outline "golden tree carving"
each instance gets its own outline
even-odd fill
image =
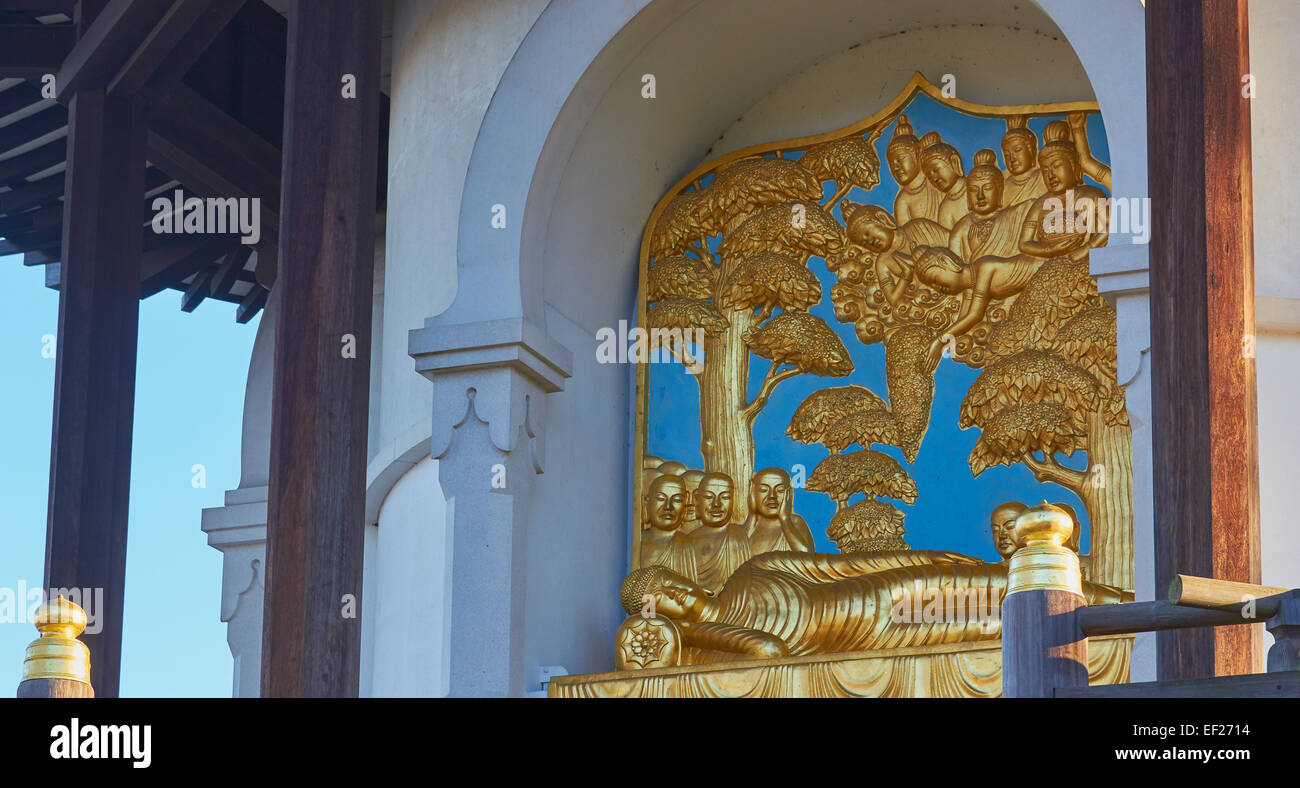
[[[1091,581],[1132,589],[1135,578],[1126,548],[1131,542],[1132,469],[1131,432],[1124,403],[1124,389],[1116,383],[1116,330],[1114,309],[1098,298],[1095,285],[1085,263],[1061,258],[1044,263],[988,340],[989,362],[960,405],[959,427],[982,429],[968,462],[975,477],[994,465],[1026,464],[1039,481],[1053,482],[1075,492],[1085,504],[1091,524]],[[1056,455],[1072,456],[1077,450],[1087,453],[1087,470],[1070,469]]]
[[[807,264],[811,257],[831,258],[841,253],[844,244],[843,227],[819,203],[825,191],[819,176],[835,168],[851,168],[859,181],[873,176],[869,162],[852,159],[851,145],[837,152],[825,151],[814,170],[779,156],[741,159],[703,177],[665,204],[647,242],[652,261],[647,274],[648,327],[706,329],[704,372],[696,376],[700,392],[701,446],[705,467],[745,483],[755,469],[752,425],[779,383],[802,373],[841,377],[853,371],[846,347],[825,322],[806,311],[822,299],[822,286]],[[748,376],[751,354],[771,362],[771,367],[754,399],[748,399]],[[743,496],[736,496],[732,514],[743,518]]]

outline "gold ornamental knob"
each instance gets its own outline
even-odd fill
[[[28,646],[23,665],[22,680],[41,679],[63,679],[90,683],[90,661],[89,648],[76,638],[85,630],[87,622],[86,614],[81,607],[61,596],[55,600],[41,605],[36,611],[34,623],[41,636]]]
[[[1010,559],[1008,570],[1008,594],[1032,590],[1068,591],[1082,596],[1082,581],[1078,555],[1066,545],[1074,531],[1074,520],[1064,508],[1044,502],[1021,513],[1014,526],[1017,549]]]
[[[1044,502],[1021,513],[1015,522],[1015,536],[1018,548],[1033,545],[1050,545],[1059,547],[1067,544],[1073,534],[1074,524],[1072,516],[1062,507]]]

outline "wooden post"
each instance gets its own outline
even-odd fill
[[[1147,0],[1146,11],[1148,130],[1152,228],[1150,257],[1156,588],[1165,588],[1177,572],[1256,584],[1260,582],[1260,561],[1254,333],[1251,161],[1249,101],[1244,94],[1249,69],[1246,0]],[[1160,679],[1180,679],[1252,672],[1262,668],[1260,626],[1162,632],[1158,637],[1157,666]]]
[[[97,632],[84,634],[84,641],[96,655],[91,680],[101,697],[117,697],[119,682],[138,325],[145,154],[144,108],[138,100],[106,98],[102,89],[77,92],[69,101],[69,126],[52,443],[46,543],[45,588],[102,590],[102,609],[91,611],[101,625]]]
[[[1266,627],[1276,640],[1267,653],[1267,669],[1269,673],[1292,671],[1300,671],[1300,590],[1292,590],[1282,598],[1278,611],[1268,620]]]
[[[359,688],[363,535],[368,406],[380,64],[380,3],[349,0],[295,0],[290,6],[281,199],[278,287],[281,291],[276,335],[262,672],[262,696],[356,696]]]
[[[1055,505],[1045,504],[1033,507],[1016,519],[1016,539],[1019,547],[1012,557],[1008,571],[1008,592],[1001,606],[1003,698],[1052,697],[1056,688],[1088,687],[1087,641],[1081,630],[1076,610],[1087,606],[1082,593],[1078,556],[1064,544],[1073,533],[1073,518]]]

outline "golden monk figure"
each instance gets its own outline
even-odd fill
[[[951,229],[969,210],[965,193],[966,185],[961,157],[957,150],[951,145],[942,141],[937,132],[929,132],[920,139],[922,168],[931,184],[943,194],[936,221],[945,228]]]
[[[1047,188],[1037,164],[1038,150],[1038,138],[1034,131],[1028,128],[1025,116],[1018,116],[1007,120],[1007,130],[1002,139],[1001,146],[1006,169],[1004,173],[1005,186],[1002,198],[1002,207],[1011,207],[1024,202],[1036,200],[1047,192]]]
[[[914,219],[922,218],[933,221],[937,221],[939,208],[943,195],[925,175],[921,168],[919,143],[906,114],[899,116],[886,151],[886,157],[889,169],[899,188],[894,204],[894,220],[902,226]]]
[[[1104,246],[1108,237],[1109,210],[1105,192],[1082,182],[1083,171],[1078,152],[1075,148],[1068,125],[1063,121],[1051,121],[1045,131],[1046,142],[1039,154],[1039,163],[1049,192],[1035,201],[1025,218],[1020,237],[1019,250],[1024,254],[1045,259],[1067,256],[1075,260],[1085,259],[1089,248]]]
[[[1007,502],[995,507],[990,516],[990,527],[994,546],[1001,559],[1001,563],[1005,565],[1009,563],[1011,557],[1017,549],[1015,538],[1015,520],[1028,509],[1027,505],[1017,502]]]
[[[734,571],[752,557],[745,523],[731,523],[731,511],[734,489],[732,479],[724,473],[706,473],[700,481],[695,493],[695,511],[701,525],[687,537],[697,570],[696,580],[706,589],[715,590],[721,587]]]
[[[790,551],[811,552],[814,547],[813,537],[804,519],[793,512],[793,488],[789,475],[781,468],[768,468],[756,472],[751,479],[748,501],[748,518],[744,526],[752,555],[757,555],[772,551]]]
[[[689,577],[697,577],[697,571],[687,538],[680,529],[685,519],[685,483],[679,475],[661,475],[651,482],[643,498],[643,532],[640,551],[640,566],[661,565]]]
[[[875,255],[875,271],[877,283],[888,302],[895,305],[902,299],[911,278],[911,253],[917,246],[944,245],[948,242],[949,231],[936,222],[923,218],[910,221],[900,228],[888,211],[878,206],[857,204],[845,199],[841,204],[841,210],[846,222],[847,235],[851,243],[863,247]]]
[[[625,579],[620,596],[624,609],[633,616],[620,627],[620,640],[648,626],[651,619],[637,616],[651,599],[655,615],[672,621],[686,646],[752,659],[821,654],[996,639],[1000,637],[1000,616],[897,617],[893,612],[909,595],[931,590],[956,593],[984,592],[984,599],[1000,601],[1007,589],[1007,566],[944,551],[885,551],[850,555],[780,552],[758,555],[739,568],[716,595],[710,596],[699,584],[664,567],[651,566],[635,570]],[[1117,603],[1131,599],[1131,595],[1114,588],[1084,582],[1081,588],[1089,604]]]
[[[1003,172],[996,167],[996,154],[991,149],[983,149],[975,153],[973,167],[966,177],[966,194],[970,212],[958,222],[950,234],[948,246],[961,260],[970,261],[986,256],[1010,257],[1018,253],[1020,230],[1031,203],[1023,202],[1002,210],[1004,182]]]

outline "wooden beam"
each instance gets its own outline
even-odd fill
[[[151,254],[146,254],[145,267],[156,271],[145,275],[141,283],[139,296],[142,300],[177,284],[223,256],[234,245],[239,243],[237,236],[226,235],[197,236],[191,248],[167,246],[157,250],[156,262],[150,261]]]
[[[172,5],[173,0],[109,0],[88,25],[82,25],[84,30],[58,69],[55,86],[57,99],[65,104],[78,89],[104,89],[134,52],[139,42],[145,38]]]
[[[68,218],[63,227],[61,279],[45,572],[45,587],[103,589],[100,632],[82,636],[92,655],[92,684],[98,697],[118,696],[138,323],[138,297],[143,194],[145,176],[144,109],[140,102],[107,99],[102,91],[82,90],[71,99],[66,201]]]
[[[30,12],[35,16],[44,16],[62,13],[71,17],[77,0],[0,0],[0,11],[7,11]]]
[[[156,107],[150,118],[148,141],[149,158],[199,196],[244,197],[260,197],[262,227],[274,231],[279,222],[280,184],[280,151],[192,90],[182,85],[173,90],[167,103]]]
[[[0,161],[0,183],[7,183],[21,179],[42,171],[62,162],[67,158],[66,147],[66,139],[60,138],[15,157]]]
[[[231,288],[238,279],[238,274],[243,271],[246,264],[252,253],[252,248],[246,244],[241,244],[226,255],[213,277],[211,285],[211,294],[216,298],[225,298],[229,296]]]
[[[108,95],[124,95],[142,92],[148,86],[150,95],[157,99],[162,91],[179,81],[234,16],[246,0],[183,0],[172,5],[127,60],[108,86]]]
[[[42,100],[39,90],[30,83],[25,82],[16,84],[0,92],[0,119],[27,107],[37,103]]]
[[[58,173],[37,181],[24,183],[8,192],[0,193],[0,214],[11,214],[23,211],[36,206],[55,201],[64,193],[65,173]]]
[[[51,249],[57,250],[61,243],[61,228],[55,228],[19,235],[9,236],[0,242],[0,255],[7,255],[31,251]]]
[[[273,398],[261,690],[264,697],[306,696],[355,697],[359,686],[363,536],[370,355],[379,87],[381,5],[347,0],[293,0],[289,16],[281,230],[277,282],[279,289]],[[356,76],[356,98],[343,98],[338,75]],[[344,334],[355,339],[355,358],[340,353]],[[352,618],[340,614],[346,597],[357,603]]]
[[[0,128],[0,152],[12,150],[65,127],[67,123],[66,110],[60,106],[52,106]]]
[[[76,33],[71,25],[34,25],[0,25],[0,78],[18,78],[38,80],[44,75],[55,73],[73,48]]]
[[[218,269],[220,264],[216,264],[207,267],[197,273],[182,295],[181,304],[182,311],[189,313],[199,306],[210,293],[210,283],[214,274]]]
[[[253,283],[251,288],[236,308],[236,321],[241,324],[247,324],[263,308],[269,295],[268,291],[259,284]]]
[[[1139,698],[1152,699],[1175,698],[1300,698],[1300,671],[1288,671],[1224,677],[1075,687],[1058,689],[1053,696],[1059,698]]]
[[[1153,221],[1150,254],[1156,588],[1165,588],[1178,572],[1249,583],[1260,583],[1257,416],[1255,388],[1251,162],[1249,100],[1243,96],[1242,76],[1249,73],[1246,0],[1147,0],[1146,20],[1149,174]],[[1254,672],[1262,668],[1262,634],[1258,626],[1160,633],[1156,663],[1161,680]]]

